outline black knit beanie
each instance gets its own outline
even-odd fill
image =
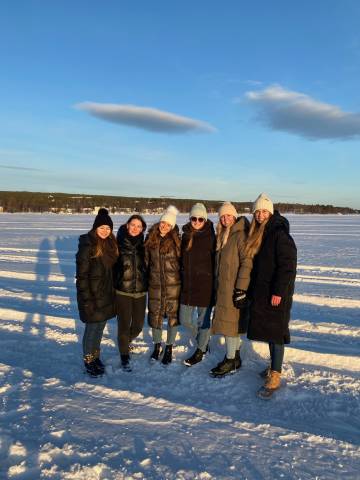
[[[96,217],[93,224],[93,230],[95,230],[99,227],[103,225],[107,225],[108,226],[113,230],[113,222],[108,213],[108,210],[104,208],[100,208]]]

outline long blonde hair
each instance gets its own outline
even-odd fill
[[[250,225],[249,234],[247,240],[245,248],[245,255],[253,258],[258,252],[261,246],[266,225],[271,216],[262,223],[260,225],[256,220],[254,215]]]
[[[228,227],[224,227],[221,223],[221,221],[219,221],[216,227],[216,251],[218,251],[225,247],[226,244],[228,240],[231,228],[234,224]]]

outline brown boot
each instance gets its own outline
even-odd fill
[[[269,399],[276,390],[280,388],[281,384],[281,375],[278,371],[270,370],[268,375],[265,380],[264,386],[259,389],[258,393],[257,393],[259,397],[265,399]]]
[[[271,369],[268,375],[265,380],[264,387],[271,390],[275,390],[279,388],[281,384],[281,375],[278,371],[272,370]]]

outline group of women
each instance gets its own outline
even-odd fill
[[[116,315],[118,323],[118,344],[122,368],[131,371],[131,342],[142,332],[147,302],[148,306],[148,323],[152,330],[153,346],[150,361],[166,365],[172,362],[174,344],[179,324],[187,328],[194,340],[195,349],[183,363],[189,367],[201,362],[208,350],[210,336],[219,334],[225,337],[226,353],[224,359],[209,372],[213,377],[222,377],[241,368],[241,334],[247,333],[249,339],[269,343],[270,365],[260,374],[265,380],[258,394],[265,399],[280,387],[285,343],[290,343],[289,322],[296,271],[296,246],[290,234],[288,221],[275,210],[272,202],[266,194],[260,194],[254,203],[251,225],[245,216],[239,216],[234,206],[228,202],[223,203],[218,212],[219,220],[215,230],[204,205],[197,202],[191,209],[188,222],[183,226],[181,237],[176,223],[177,211],[173,206],[168,207],[160,218],[150,229],[145,239],[146,224],[141,215],[133,215],[120,227],[116,239],[113,233],[113,223],[106,209],[100,209],[90,232],[80,236],[77,257],[77,294],[80,318],[85,324],[83,343],[84,365],[90,376],[102,375],[105,369],[100,357],[100,345],[106,321]],[[167,322],[166,342],[162,345],[164,318]]]

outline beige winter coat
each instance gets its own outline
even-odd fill
[[[231,227],[229,236],[226,245],[216,253],[216,302],[212,330],[212,334],[221,334],[227,336],[235,336],[240,333],[245,333],[247,328],[248,318],[248,308],[237,309],[233,306],[233,295],[234,287],[246,291],[249,285],[252,266],[252,259],[245,256],[244,249],[249,227],[249,221],[244,217],[240,217],[235,224]]]

